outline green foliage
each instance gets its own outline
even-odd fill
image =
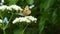
[[[28,4],[32,5],[34,2],[34,0],[26,0],[27,4]]]
[[[35,5],[35,7],[31,9],[31,11],[32,13],[31,14],[32,16],[35,16],[37,18],[37,23],[35,24],[33,23],[33,24],[29,24],[27,27],[26,24],[25,25],[23,25],[24,27],[21,27],[21,23],[20,26],[17,25],[15,24],[13,25],[11,22],[12,22],[12,20],[14,20],[16,17],[19,17],[19,15],[16,15],[16,14],[15,15],[12,15],[12,13],[7,13],[7,10],[4,11],[3,13],[0,9],[0,17],[1,19],[4,19],[4,17],[8,17],[9,20],[10,22],[9,25],[6,26],[7,28],[5,29],[5,31],[2,30],[2,29],[0,29],[0,34],[3,34],[3,32],[6,32],[6,34],[60,34],[60,0],[5,0],[5,5],[13,5],[13,4],[16,4],[22,7],[23,9],[26,5],[31,5],[34,4]],[[0,25],[0,27],[3,27]],[[10,18],[12,16],[12,18]],[[9,10],[8,10],[9,11]],[[8,27],[7,26],[8,26]]]
[[[17,0],[7,0],[7,5],[12,5],[17,3],[19,1]]]
[[[44,0],[46,1],[43,0],[41,3],[40,7],[44,9],[44,11],[47,10],[54,4],[55,0]]]

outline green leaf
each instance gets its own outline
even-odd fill
[[[30,5],[34,3],[34,0],[26,0],[27,4],[31,4]]]
[[[42,2],[44,1],[41,2],[40,7],[43,8],[45,9],[43,10],[46,10],[53,5],[55,1],[53,0],[45,0],[47,1]]]
[[[16,4],[18,1],[19,0],[8,0],[8,3],[6,4],[11,5]]]
[[[44,17],[46,16],[42,16],[39,23],[39,29],[41,34],[45,26],[45,21],[48,19]]]
[[[54,24],[56,23],[57,13],[56,15],[57,9],[55,9],[52,15],[52,19],[51,19]]]
[[[23,28],[19,28],[14,30],[14,34],[23,34],[24,33],[23,29],[24,30]]]

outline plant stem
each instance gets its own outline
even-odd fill
[[[9,23],[13,16],[13,13],[12,15],[9,20],[10,21],[6,24],[5,28],[3,23],[3,28],[4,26],[3,30],[4,34],[6,34],[5,30],[7,27]]]
[[[22,34],[24,34],[24,32],[28,26],[28,23],[24,29],[23,28]]]
[[[6,34],[5,30],[3,30],[3,33]]]
[[[13,12],[9,20],[9,21],[4,28],[5,29],[6,29],[13,16]]]

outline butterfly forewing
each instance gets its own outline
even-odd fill
[[[31,12],[28,6],[26,6],[23,12],[24,15],[28,15],[32,13]]]
[[[26,16],[30,14],[31,14],[31,9],[30,11],[29,6],[26,6],[23,11],[24,12],[18,13],[17,14],[22,16]]]

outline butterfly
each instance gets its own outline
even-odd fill
[[[31,14],[31,10],[30,10],[28,5],[24,8],[23,12],[17,13],[17,14],[22,16],[26,16],[30,14]]]

